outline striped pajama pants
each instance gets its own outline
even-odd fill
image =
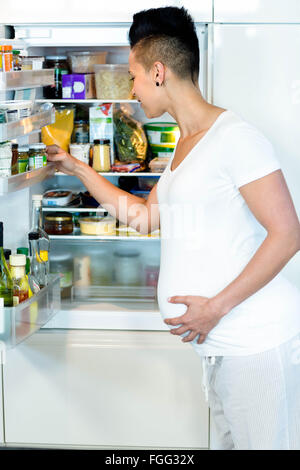
[[[300,332],[292,339],[270,350],[247,356],[207,356],[202,359],[203,371],[203,384],[217,436],[216,445],[212,448],[227,450],[300,450]]]

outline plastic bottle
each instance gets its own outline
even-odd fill
[[[30,266],[30,274],[29,278],[30,282],[30,287],[34,293],[40,289],[42,289],[47,283],[47,272],[45,264],[42,260],[40,256],[38,245],[39,237],[39,232],[31,232],[28,234],[29,242]]]
[[[3,247],[3,222],[0,222],[0,307],[9,307],[13,306],[13,283],[6,261],[4,256]]]
[[[10,255],[10,265],[11,275],[13,283],[13,305],[16,306],[20,303],[28,299],[29,297],[29,284],[28,279],[25,272],[26,260],[26,256],[22,254],[18,254],[14,255]]]

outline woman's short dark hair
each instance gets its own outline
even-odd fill
[[[145,70],[149,71],[155,61],[159,61],[170,68],[180,79],[191,79],[195,84],[198,82],[199,70],[199,45],[194,22],[192,18],[185,8],[171,7],[160,8],[144,10],[133,15],[133,22],[130,28],[129,37],[130,47],[134,51],[137,61],[143,65]]]

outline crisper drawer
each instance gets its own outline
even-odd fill
[[[50,275],[50,279],[48,285],[42,289],[39,293],[31,298],[15,307],[4,308],[0,308],[0,342],[9,348],[15,346],[33,334],[48,322],[60,309],[60,277],[56,275]]]

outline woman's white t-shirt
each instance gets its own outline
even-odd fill
[[[175,170],[171,171],[172,158],[157,184],[157,191],[160,215],[161,241],[161,258],[158,288],[158,303],[163,318],[172,318],[183,314],[187,308],[185,304],[172,304],[167,301],[168,296],[183,295],[215,296],[229,284],[241,273],[263,241],[267,233],[248,207],[238,188],[279,169],[280,164],[276,157],[272,146],[263,134],[232,111],[228,110],[219,115],[216,121]],[[300,331],[300,291],[282,275],[278,275],[265,286],[235,307],[210,331],[204,343],[197,344],[198,337],[190,343],[200,355],[249,355],[272,348],[288,340]]]

